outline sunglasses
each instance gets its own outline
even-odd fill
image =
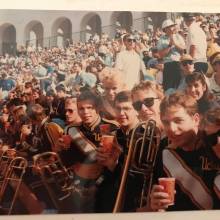
[[[139,101],[135,102],[132,104],[134,108],[136,111],[140,111],[142,107],[143,103],[147,108],[148,106],[148,108],[153,106],[154,105],[154,101],[155,99],[159,99],[160,98],[149,97],[151,98],[146,98],[142,101]]]
[[[127,42],[133,42],[131,41],[136,42],[136,40],[134,39],[127,39]]]
[[[65,109],[65,112],[68,112],[72,114],[74,111],[73,109]]]
[[[192,65],[193,63],[193,61],[191,60],[186,60],[181,62],[183,66]]]

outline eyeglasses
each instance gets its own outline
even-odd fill
[[[72,114],[75,110],[71,109],[65,109],[65,112],[68,112]]]
[[[136,42],[136,40],[134,39],[127,39],[127,42]]]
[[[147,108],[148,106],[148,108],[153,106],[154,105],[154,101],[155,99],[159,99],[160,98],[148,97],[150,98],[146,98],[142,101],[139,101],[135,102],[132,104],[134,108],[136,111],[140,111],[142,107],[143,103]]]
[[[191,65],[193,64],[193,61],[191,60],[186,60],[181,62],[183,66],[187,66],[188,64]]]

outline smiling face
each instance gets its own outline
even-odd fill
[[[118,93],[121,91],[122,87],[121,83],[116,81],[112,81],[114,80],[111,81],[107,83],[105,83],[104,88],[107,100],[110,102],[113,102],[115,98],[115,97],[117,94]]]
[[[203,97],[204,93],[205,92],[207,88],[205,84],[204,86],[203,84],[200,80],[196,80],[198,81],[193,82],[188,85],[187,84],[186,90],[187,94],[191,96],[197,100],[197,101],[201,99]]]
[[[166,111],[161,114],[161,120],[163,124],[165,132],[171,142],[175,147],[179,147],[189,149],[192,145],[198,132],[199,121],[200,121],[198,112],[193,115],[194,116],[190,116],[182,106],[178,105],[174,105],[169,107]]]
[[[155,98],[152,106],[148,107],[143,103],[141,106],[141,108],[138,112],[139,116],[142,121],[145,121],[151,119],[155,120],[156,122],[160,124],[160,108],[159,110],[160,101],[162,100],[158,99],[158,95],[151,89],[145,89],[143,90],[137,90],[132,96],[132,98],[133,104],[139,101],[143,102],[146,98]]]
[[[137,115],[137,113],[133,107],[131,101],[119,102],[116,101],[115,105],[116,119],[117,120],[121,127],[128,128],[128,129],[133,127],[134,123],[135,125],[138,120]]]

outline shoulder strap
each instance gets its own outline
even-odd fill
[[[72,138],[75,145],[77,145],[77,146],[82,152],[86,154],[90,152],[95,150],[97,148],[94,143],[93,143],[89,140],[88,139],[80,130],[78,127],[76,127],[72,126],[74,127],[69,127],[67,130],[67,134],[69,134]]]
[[[190,169],[185,163],[173,150],[169,149],[165,149],[163,152],[163,164],[165,171],[169,173],[172,177],[175,177],[180,187],[189,197],[195,205],[201,209],[212,209],[213,205],[213,201],[210,192],[203,182],[201,178]]]

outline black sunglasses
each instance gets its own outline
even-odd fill
[[[128,42],[133,42],[131,41],[136,42],[136,40],[134,39],[127,39]]]
[[[154,105],[154,101],[155,99],[159,99],[160,98],[149,97],[151,98],[146,98],[142,101],[139,101],[135,102],[132,104],[134,108],[136,111],[140,111],[142,107],[143,103],[146,107],[152,107]]]
[[[193,63],[193,61],[191,60],[186,60],[181,62],[183,66],[186,66],[187,64],[192,65]]]

